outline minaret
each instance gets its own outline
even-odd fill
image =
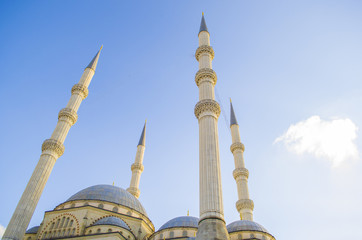
[[[214,89],[217,79],[215,72],[212,69],[212,62],[214,55],[213,49],[210,45],[210,37],[203,14],[199,34],[199,47],[196,51],[195,56],[199,64],[199,70],[196,74],[195,81],[199,89],[199,101],[195,107],[195,115],[198,119],[199,125],[199,147],[200,201],[200,218],[198,231],[196,237],[199,240],[207,240],[229,239],[224,219],[221,180],[218,135],[218,118],[220,114],[220,106],[214,99]]]
[[[248,183],[248,179],[249,173],[247,169],[245,168],[245,164],[243,154],[245,148],[243,144],[241,143],[239,131],[239,126],[236,119],[233,107],[231,100],[230,101],[230,107],[231,111],[230,120],[230,124],[232,140],[232,144],[230,149],[234,157],[235,169],[233,173],[237,186],[238,194],[238,200],[236,203],[236,207],[240,215],[241,220],[246,220],[253,221],[253,213],[254,205],[253,201],[249,198]]]
[[[146,122],[145,122],[141,136],[138,144],[137,149],[135,160],[135,163],[131,165],[132,175],[130,186],[127,190],[129,192],[137,198],[139,197],[140,193],[139,186],[141,174],[143,172],[144,168],[143,163],[142,165],[144,155],[145,147],[145,142],[146,126]]]
[[[88,95],[88,87],[95,72],[101,50],[100,49],[96,55],[85,69],[80,81],[72,87],[71,93],[71,97],[66,107],[59,111],[58,122],[50,139],[45,140],[42,146],[42,153],[38,163],[27,185],[21,198],[7,227],[2,239],[7,239],[18,240],[23,239],[24,235],[38,202],[50,174],[56,161],[64,152],[64,141],[71,127],[77,120],[77,112],[81,103]]]

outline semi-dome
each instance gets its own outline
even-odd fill
[[[93,226],[98,225],[112,225],[124,228],[128,230],[130,230],[129,226],[121,219],[117,217],[111,216],[110,217],[106,217],[99,220],[94,223]]]
[[[173,219],[170,220],[160,227],[158,231],[169,228],[182,227],[189,227],[198,228],[198,224],[199,218],[194,217],[190,216],[180,216],[182,217],[177,217]]]
[[[82,190],[70,197],[67,201],[82,200],[98,200],[105,201],[122,205],[128,207],[137,211],[141,213],[146,216],[147,215],[145,210],[137,198],[136,198],[131,194],[127,191],[121,188],[115,186],[109,185],[95,185]]]
[[[26,234],[36,234],[37,233],[40,226],[35,226],[31,228],[26,231]]]
[[[269,232],[261,225],[255,222],[247,220],[240,220],[233,222],[226,226],[229,233],[240,231],[255,231],[267,233],[269,234]]]

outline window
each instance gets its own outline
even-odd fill
[[[75,203],[73,203],[72,205],[71,203],[71,208],[74,208],[75,207]]]
[[[114,212],[118,212],[118,208],[116,207],[115,207],[111,210]]]
[[[108,229],[108,232],[112,232],[112,229]]]
[[[99,208],[103,208],[105,206],[103,204],[99,204],[98,207]]]
[[[182,234],[182,236],[187,236],[187,231],[185,229]]]
[[[72,233],[73,236],[75,234],[75,230],[77,229],[73,228]]]
[[[58,219],[56,224],[55,228],[58,228],[60,221],[60,219]]]
[[[174,232],[172,230],[169,235],[171,239],[173,236],[174,238]]]
[[[64,224],[65,218],[66,217],[63,217],[60,225],[60,228],[62,228]]]
[[[66,220],[64,227],[65,229],[67,227],[70,219],[69,216]]]
[[[72,227],[73,223],[73,219],[72,221],[71,219],[69,227]]]
[[[97,233],[100,233],[101,231],[101,229],[97,229]]]

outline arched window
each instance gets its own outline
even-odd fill
[[[185,230],[182,232],[182,236],[187,236],[187,231]]]
[[[71,229],[68,229],[67,234],[68,237],[70,234]]]
[[[59,228],[62,228],[64,224],[65,218],[66,217],[63,217]]]
[[[100,233],[101,231],[101,229],[97,229],[97,233]]]
[[[238,240],[242,240],[242,235],[240,234],[238,234]]]
[[[105,206],[103,204],[99,204],[98,207],[99,208],[103,208]]]
[[[31,240],[31,236],[30,238],[29,236],[27,240]]]
[[[87,202],[83,204],[85,205],[83,206],[88,206],[90,204]]]
[[[74,221],[72,220],[71,219],[69,227],[72,227]]]
[[[108,229],[108,232],[112,232],[112,229]]]
[[[92,230],[89,230],[88,234],[92,234]]]
[[[60,221],[60,217],[57,221],[55,228],[58,228]]]
[[[250,238],[252,239],[255,238],[254,234],[250,234]]]
[[[118,208],[116,207],[115,207],[111,210],[114,212],[118,212]]]
[[[77,229],[73,228],[72,233],[73,236],[75,234],[75,230]]]
[[[55,224],[55,223],[54,221],[51,225],[50,230],[52,230],[54,228]]]
[[[75,203],[73,203],[72,205],[71,203],[71,208],[74,208],[75,207]]]
[[[64,227],[65,229],[67,227],[70,219],[69,216],[66,220]]]
[[[171,239],[173,236],[174,238],[174,232],[172,230],[169,235]]]
[[[164,240],[163,239],[163,234],[161,233],[160,235],[160,239]]]

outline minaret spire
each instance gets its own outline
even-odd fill
[[[78,120],[77,112],[81,103],[88,95],[88,87],[94,75],[100,52],[100,49],[96,56],[88,67],[84,71],[79,83],[74,85],[71,91],[71,96],[66,107],[59,111],[58,122],[54,131],[50,138],[44,141],[42,145],[42,153],[38,163],[27,185],[21,198],[9,223],[6,229],[2,239],[22,240],[23,237],[36,207],[43,190],[56,161],[64,152],[64,141],[71,127]]]
[[[199,46],[195,54],[197,61],[199,61],[199,70],[196,74],[195,81],[199,89],[199,101],[195,107],[195,115],[198,119],[199,127],[199,160],[200,182],[200,218],[199,225],[196,237],[197,240],[225,240],[229,238],[224,219],[220,165],[219,153],[218,132],[217,122],[221,111],[219,104],[215,101],[214,90],[217,78],[215,73],[212,69],[212,62],[214,55],[213,49],[210,45],[210,35],[206,26],[204,15],[201,20],[200,31],[198,36],[199,40]]]
[[[236,203],[236,207],[239,213],[242,220],[246,220],[253,221],[253,213],[254,205],[253,201],[249,198],[248,183],[248,179],[249,173],[247,169],[245,168],[245,164],[243,154],[245,148],[240,139],[239,126],[236,119],[233,107],[231,100],[230,101],[230,124],[232,140],[232,144],[230,148],[231,152],[233,153],[235,166],[235,170],[233,171],[233,175],[235,179],[237,185],[238,195],[238,200]]]
[[[100,54],[101,51],[103,47],[103,44],[100,49],[92,60],[88,65],[86,68],[89,68],[94,70],[95,72],[97,65]]]
[[[142,165],[144,155],[145,147],[146,127],[147,120],[145,122],[141,135],[137,148],[137,150],[134,164],[132,164],[131,168],[132,172],[132,176],[130,184],[130,187],[126,190],[129,192],[137,198],[140,196],[139,184],[140,182],[141,173],[143,172],[144,168],[143,163]]]

